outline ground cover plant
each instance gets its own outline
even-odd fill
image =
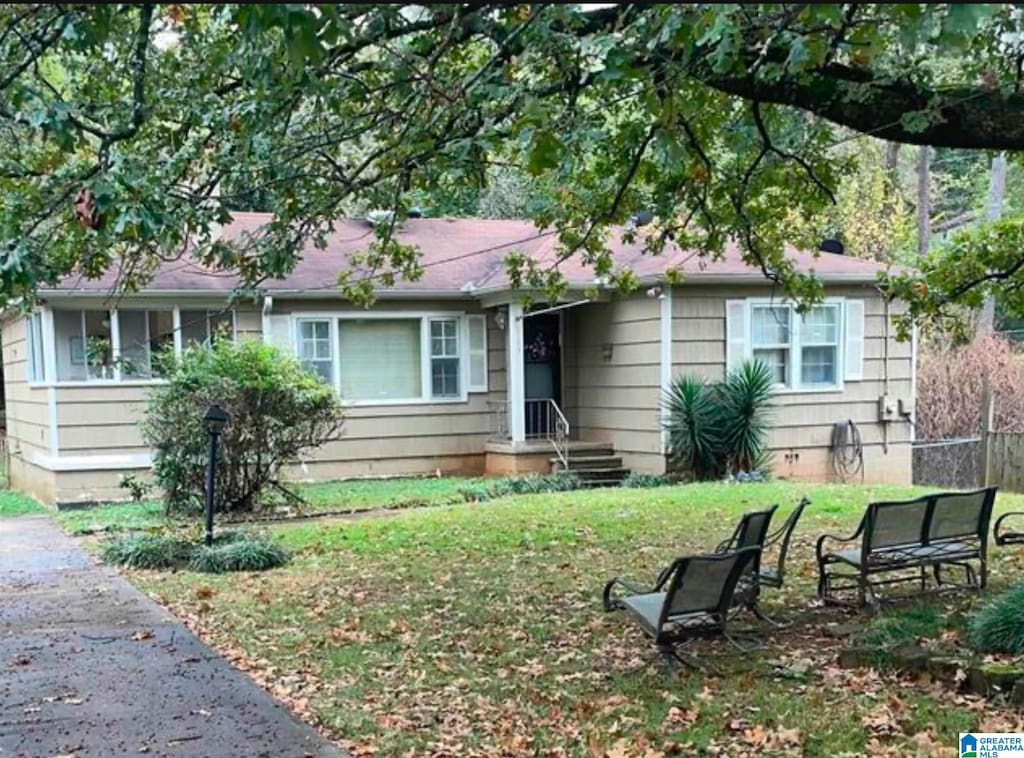
[[[753,484],[710,483],[642,489],[616,488],[509,497],[478,504],[411,510],[389,518],[333,524],[295,523],[274,528],[279,540],[295,557],[287,567],[267,574],[211,576],[168,572],[129,572],[129,576],[284,701],[360,756],[534,756],[805,755],[949,755],[959,730],[1015,731],[1024,728],[1020,713],[993,701],[884,669],[842,669],[837,654],[875,617],[819,607],[814,600],[813,538],[825,531],[849,531],[871,500],[909,497],[922,490],[902,487],[804,485],[777,481]],[[702,643],[695,649],[707,672],[685,671],[671,679],[658,667],[639,631],[620,616],[600,611],[601,582],[617,573],[649,581],[676,554],[708,550],[728,533],[742,512],[779,501],[782,519],[804,494],[813,500],[795,534],[786,589],[765,594],[767,611],[795,623],[781,633],[761,626],[765,649],[746,656],[718,643]],[[1001,548],[993,553],[993,587],[1021,574],[1023,554]],[[889,636],[935,630],[925,619],[884,630]],[[1020,496],[1000,495],[998,510],[1020,503]],[[973,613],[975,599],[961,596],[962,613]]]

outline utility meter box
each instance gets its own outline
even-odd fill
[[[899,420],[899,404],[896,398],[890,395],[881,395],[878,401],[878,419],[882,422],[893,422]]]

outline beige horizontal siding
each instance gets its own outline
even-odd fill
[[[888,345],[886,336],[885,303],[872,286],[827,287],[826,296],[864,299],[865,306],[865,356],[863,381],[845,382],[843,392],[786,392],[776,394],[769,445],[776,452],[775,463],[777,475],[824,479],[829,477],[828,452],[834,423],[850,418],[858,425],[865,447],[868,480],[906,482],[910,482],[910,426],[904,422],[895,422],[884,428],[878,421],[878,397],[884,393],[887,368],[890,396],[910,401],[912,394],[912,348],[909,342],[896,342],[894,327],[890,327]],[[684,286],[673,289],[673,376],[692,372],[713,382],[724,378],[726,355],[726,300],[768,296],[772,293],[768,287],[706,287]],[[786,454],[799,457],[799,464],[784,462]],[[890,310],[893,315],[901,311],[898,305]]]
[[[639,292],[631,296],[577,307],[567,312],[564,354],[567,414],[574,429],[573,436],[583,440],[611,443],[626,466],[638,471],[661,472],[664,468],[659,417],[660,379],[660,302]],[[611,345],[612,355],[610,361],[605,359],[605,345]]]

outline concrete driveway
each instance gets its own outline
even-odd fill
[[[67,756],[266,756],[276,758],[345,755],[207,647],[170,614],[140,593],[111,569],[96,564],[45,516],[0,519],[0,758]]]

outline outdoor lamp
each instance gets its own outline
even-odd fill
[[[208,434],[213,435],[219,435],[223,430],[227,423],[229,417],[226,411],[218,404],[214,402],[207,410],[203,418]]]
[[[208,547],[213,545],[213,531],[215,492],[215,479],[219,437],[228,422],[229,415],[218,403],[210,405],[203,417],[204,425],[209,436],[209,453],[207,466],[205,514],[205,543]]]

